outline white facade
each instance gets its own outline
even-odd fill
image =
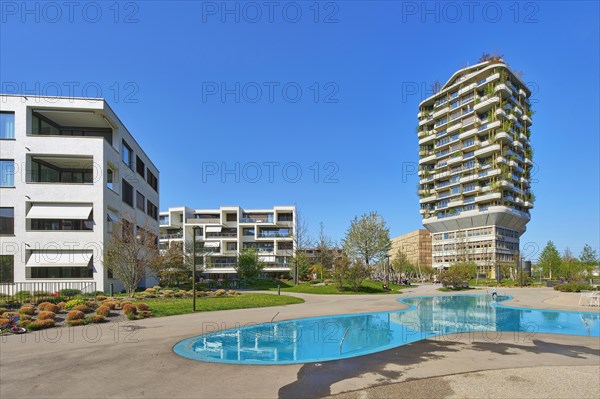
[[[180,245],[188,253],[192,254],[192,245],[195,228],[196,232],[197,251],[198,263],[204,262],[204,275],[217,275],[234,274],[237,256],[244,248],[256,247],[261,261],[265,264],[263,273],[288,274],[292,268],[295,251],[294,237],[296,233],[296,210],[294,206],[276,206],[270,209],[245,209],[235,206],[224,206],[217,209],[194,209],[186,207],[176,207],[160,213],[160,247],[163,251],[173,245]]]
[[[2,120],[0,127],[0,157],[1,162],[0,205],[2,213],[2,229],[0,237],[0,250],[5,268],[12,256],[14,271],[13,282],[95,282],[97,290],[106,291],[111,282],[120,287],[119,283],[111,278],[103,266],[103,243],[108,238],[114,222],[118,222],[122,216],[158,235],[158,212],[159,206],[158,183],[159,173],[157,169],[109,106],[103,99],[87,99],[2,95],[0,101]],[[10,279],[9,272],[4,272],[4,282]],[[12,211],[13,231],[9,228]],[[154,284],[154,279],[142,283]]]
[[[515,264],[519,254],[519,238],[526,229],[534,199],[530,183],[533,153],[529,139],[531,133],[532,113],[529,98],[531,93],[523,81],[501,60],[494,59],[457,71],[437,93],[421,102],[418,115],[419,123],[417,130],[420,148],[419,171],[419,191],[423,225],[433,234],[432,266],[440,268],[451,266],[454,262],[473,261],[492,276],[497,264]]]

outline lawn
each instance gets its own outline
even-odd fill
[[[205,312],[212,311],[266,307],[303,303],[303,299],[290,296],[281,296],[269,294],[244,294],[233,296],[196,298],[196,310]],[[135,301],[135,303],[143,302],[147,304],[150,308],[154,317],[158,317],[192,313],[192,298],[182,298],[164,299],[146,299],[142,301]]]
[[[361,285],[359,291],[353,291],[349,286],[345,285],[343,289],[339,291],[334,284],[324,285],[313,285],[306,282],[302,282],[295,287],[292,282],[280,282],[282,292],[318,294],[379,294],[398,293],[401,289],[409,287],[390,283],[390,291],[385,291],[382,287],[382,283],[377,281],[365,280]],[[264,279],[254,280],[252,285],[248,286],[247,289],[258,290],[264,290],[277,291],[277,282],[272,280]]]

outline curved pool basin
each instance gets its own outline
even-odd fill
[[[547,310],[509,307],[498,303],[511,298],[507,296],[498,296],[498,302],[493,301],[489,295],[452,295],[402,298],[398,300],[408,305],[409,309],[387,312],[339,315],[299,319],[246,326],[208,333],[181,341],[174,346],[174,352],[186,358],[202,361],[238,364],[289,364],[319,362],[353,357],[378,352],[428,338],[448,334],[482,332],[484,339],[493,342],[510,333],[515,339],[530,340],[538,333],[578,335],[600,337],[600,315],[595,313]]]

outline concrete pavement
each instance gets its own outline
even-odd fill
[[[417,386],[430,397],[466,396],[462,392],[483,392],[478,390],[461,389],[460,381],[445,376],[483,372],[482,377],[474,376],[479,381],[477,389],[487,386],[493,392],[496,375],[489,370],[511,370],[516,368],[565,367],[584,367],[582,373],[595,370],[600,372],[600,342],[599,338],[537,334],[533,339],[507,334],[494,343],[476,334],[470,337],[447,336],[437,339],[427,340],[366,356],[317,364],[274,366],[243,366],[198,362],[182,358],[172,352],[173,345],[183,339],[216,329],[269,321],[276,315],[277,320],[345,313],[357,313],[403,309],[404,305],[395,300],[401,296],[444,294],[427,285],[405,290],[401,295],[350,295],[346,296],[291,294],[305,299],[307,303],[277,307],[201,313],[142,320],[134,322],[47,330],[19,336],[0,337],[0,397],[77,398],[115,397],[144,398],[311,398],[343,393],[350,395],[378,395],[381,389],[389,397],[398,397],[408,386],[412,391]],[[575,309],[573,296],[561,298],[562,294],[547,288],[499,290],[513,296],[512,306]],[[600,382],[591,380],[586,384],[570,389],[581,397],[599,388]],[[551,385],[533,382],[541,394],[558,392]],[[467,293],[486,293],[478,290]]]

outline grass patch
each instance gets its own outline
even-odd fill
[[[322,285],[313,285],[306,282],[302,282],[295,287],[292,282],[280,282],[281,292],[317,294],[331,295],[338,294],[382,294],[395,293],[404,288],[411,287],[390,283],[390,287],[391,291],[384,290],[382,286],[382,282],[366,280],[362,282],[359,291],[352,291],[349,286],[344,286],[342,290],[338,290],[334,284]],[[255,281],[246,288],[256,290],[264,290],[277,291],[277,282],[273,280],[263,279]]]
[[[275,306],[303,303],[304,299],[288,296],[281,296],[269,294],[241,294],[243,295],[201,298],[197,298],[196,303],[197,310],[206,312],[210,311],[255,308]],[[192,313],[192,298],[172,298],[167,299],[145,299],[144,303],[148,305],[154,317],[159,317]]]

